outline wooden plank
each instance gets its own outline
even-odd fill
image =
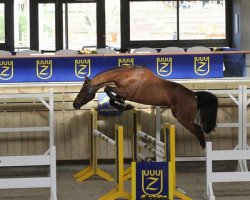
[[[16,133],[10,133],[12,132],[8,133],[7,132],[7,136],[6,138],[7,142],[8,150],[7,154],[10,156],[14,156],[15,154],[15,148],[14,150],[15,144],[15,138],[14,134]],[[7,120],[6,127],[8,128],[12,128],[14,126],[13,119],[14,116],[10,114],[7,114]]]
[[[123,112],[121,116],[120,114],[119,121],[119,123],[123,126],[124,136],[124,144],[123,142],[124,150],[124,158],[131,158],[131,146],[130,144],[132,140],[131,134],[130,136],[128,132],[129,126],[133,126],[133,124],[128,124],[129,120],[128,121],[128,116],[130,112],[131,111],[125,111],[127,112]]]
[[[15,132],[14,134],[15,140],[14,144],[15,154],[17,156],[21,155],[22,151],[21,150],[21,141],[22,133],[20,132]],[[14,126],[12,127],[20,127],[21,125],[20,113],[16,113],[13,118],[13,122]]]
[[[72,154],[72,141],[71,143],[72,138],[72,134],[70,130],[70,120],[69,113],[67,111],[63,111],[63,129],[64,135],[65,151],[65,155],[64,155],[66,159],[71,159],[73,155]]]
[[[30,156],[31,155],[35,155],[36,153],[36,144],[35,146],[36,134],[35,136],[34,132],[29,132],[28,135],[29,133],[28,147]],[[36,112],[30,112],[28,115],[28,126],[35,126],[35,117],[34,113]]]
[[[78,137],[79,155],[79,159],[89,159],[90,157],[90,144],[91,126],[91,117],[89,112],[87,111],[77,111],[77,127]]]
[[[49,136],[49,131],[45,131],[43,132],[42,133],[42,138],[43,146],[42,144],[43,148],[43,152],[46,152],[49,148],[49,140],[50,134]],[[49,127],[49,113],[48,111],[39,112],[42,114],[40,114],[42,118],[42,126],[45,127]]]
[[[72,159],[78,159],[79,157],[79,141],[78,143],[79,137],[78,126],[78,122],[77,117],[78,119],[77,112],[78,111],[72,111],[74,112],[70,112],[70,130],[72,138],[71,140],[72,142]]]
[[[3,156],[7,156],[8,154],[7,155],[8,150],[7,141],[7,133],[0,133],[0,155]],[[7,121],[6,117],[6,113],[1,113],[0,127],[3,128],[4,128],[8,125],[6,125]]]
[[[38,131],[36,132],[35,133],[35,146],[36,154],[42,154],[44,153],[43,148],[43,133]],[[34,120],[35,126],[42,126],[42,118],[40,113],[36,112],[35,113],[35,117],[34,115],[35,119]]]
[[[27,132],[23,132],[21,136],[21,155],[27,155],[29,154],[29,150],[28,148],[29,144],[28,139],[29,141],[29,133]],[[24,127],[28,127],[28,114],[30,113],[26,112],[22,112],[24,113],[21,113],[21,126]]]
[[[57,112],[55,113],[56,123],[56,141],[57,153],[57,157],[60,161],[60,159],[63,160],[65,159],[65,147],[64,130],[64,121],[63,112]]]

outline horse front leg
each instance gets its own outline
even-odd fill
[[[110,105],[114,107],[120,111],[124,111],[129,110],[134,108],[133,106],[129,104],[125,104],[125,101],[123,97],[121,96],[125,96],[123,91],[117,87],[107,86],[104,89],[104,90],[109,97],[110,99]]]

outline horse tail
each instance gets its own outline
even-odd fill
[[[203,130],[205,133],[209,133],[215,129],[217,116],[218,104],[218,100],[216,96],[211,93],[204,91],[198,91],[200,92],[195,92],[197,99],[197,106],[199,114],[199,118],[201,123],[201,126]]]

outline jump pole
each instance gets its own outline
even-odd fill
[[[93,130],[97,130],[97,111],[93,109],[91,109],[91,126],[90,145],[90,165],[84,169],[80,170],[79,172],[74,175],[74,177],[77,182],[81,182],[84,181],[94,175],[97,175],[104,179],[108,181],[112,181],[114,180],[111,175],[107,172],[99,168],[97,162],[97,149],[98,145],[96,145],[97,143],[97,137],[93,136]]]
[[[123,140],[123,127],[119,125],[116,124],[115,127],[115,139],[116,157],[116,188],[112,190],[97,200],[114,200],[119,198],[131,199],[131,195],[127,192],[125,191],[124,186],[124,163]]]

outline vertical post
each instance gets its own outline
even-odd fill
[[[171,150],[171,139],[173,135],[171,133],[171,128],[170,130],[171,125],[167,123],[164,124],[163,133],[163,140],[165,145],[164,148],[164,153],[165,157],[164,158],[164,162],[168,163],[168,196],[169,200],[173,200],[174,196],[175,185],[174,184],[174,179],[175,175],[174,164],[171,159],[171,154],[170,156]]]
[[[172,172],[173,174],[173,186],[176,187],[176,168],[175,155],[176,157],[175,152],[175,148],[176,150],[175,143],[175,126],[169,124],[169,144],[170,142],[169,154],[170,158],[169,159],[171,164],[173,168]],[[175,188],[174,189],[175,191]]]
[[[68,0],[66,0],[65,5],[65,49],[68,49]]]
[[[91,109],[91,132],[89,140],[90,142],[90,165],[86,168],[82,170],[81,170],[73,176],[75,177],[77,182],[80,182],[85,180],[94,175],[98,175],[104,179],[109,181],[113,181],[113,179],[111,175],[103,170],[97,167],[97,153],[99,150],[97,143],[97,142],[99,139],[99,137],[93,136],[93,130],[97,129],[97,111],[93,109]]]
[[[243,94],[242,101],[242,105],[243,105],[242,109],[242,113],[243,117],[242,115],[243,121],[242,120],[243,124],[242,123],[243,130],[243,150],[246,150],[247,148],[247,87],[246,85],[242,85],[242,96]]]
[[[52,87],[49,91],[49,126],[50,131],[49,136],[50,134],[49,143],[50,147],[54,146],[54,139],[55,141],[54,134],[54,100],[53,91]]]
[[[116,152],[116,162],[117,178],[116,176],[118,191],[123,191],[124,189],[124,173],[123,175],[124,169],[123,152],[123,127],[116,124],[115,126],[115,130]]]
[[[169,145],[169,140],[170,142],[169,137],[170,133],[169,135],[169,129],[167,127],[170,125],[166,123],[165,122],[163,129],[163,135],[164,149],[163,148],[164,152],[164,162],[168,162],[170,161],[169,158],[169,150],[170,152]]]
[[[134,151],[135,161],[141,161],[140,158],[137,157],[138,153],[140,153],[142,150],[142,148],[137,146],[139,139],[140,141],[140,137],[137,137],[137,132],[142,130],[141,119],[141,111],[137,110],[134,112],[136,112],[135,121],[136,119],[135,129],[134,140],[133,144],[134,142]]]
[[[106,194],[102,196],[99,200],[113,200],[123,198],[127,199],[131,199],[131,195],[125,191],[124,186],[124,167],[123,152],[124,154],[123,145],[123,126],[117,125],[116,123],[115,128],[115,139],[116,157],[116,188],[112,190]]]
[[[136,162],[132,162],[131,165],[131,169],[132,173],[131,178],[131,200],[136,200],[136,187],[137,189],[136,180],[137,182],[136,177]]]
[[[137,112],[135,109],[133,112],[133,134],[132,138],[133,136],[132,141],[132,160],[134,163],[137,159]]]
[[[161,136],[161,111],[160,106],[156,106],[156,139],[157,141],[161,141],[160,134]],[[156,150],[160,152],[160,148],[161,149],[156,143]],[[156,162],[162,161],[161,160],[157,155],[156,157]]]
[[[247,99],[246,86],[240,85],[239,86],[239,100],[238,111],[239,121],[238,140],[238,149],[241,150],[245,150],[247,145],[247,120],[246,122],[247,116]],[[239,160],[238,163],[238,170],[241,171],[248,171],[247,163],[246,160]]]
[[[50,173],[51,189],[51,198],[52,200],[56,200],[57,198],[57,191],[56,174],[56,150],[55,146],[51,146],[50,149]]]
[[[90,161],[93,167],[93,170],[95,174],[97,171],[97,153],[99,149],[99,147],[97,150],[97,146],[99,145],[96,145],[97,139],[97,137],[93,137],[92,134],[93,130],[96,129],[97,129],[97,111],[93,109],[91,111],[91,137],[90,135],[91,156]]]
[[[206,145],[206,194],[208,199],[210,199],[210,197],[213,197],[212,179],[212,144],[211,142],[207,142]]]
[[[239,85],[239,95],[238,99],[239,103],[238,108],[238,116],[239,120],[238,118],[239,123],[238,136],[238,148],[239,150],[243,150],[243,126],[242,128],[243,122],[243,113],[241,112],[245,112],[243,110],[243,89],[242,85]]]
[[[247,100],[247,86],[245,85],[241,85],[242,89],[242,150],[247,150],[248,147],[247,142],[247,103],[248,105]],[[242,171],[248,172],[247,160],[241,160],[242,164],[242,169],[243,167]]]

